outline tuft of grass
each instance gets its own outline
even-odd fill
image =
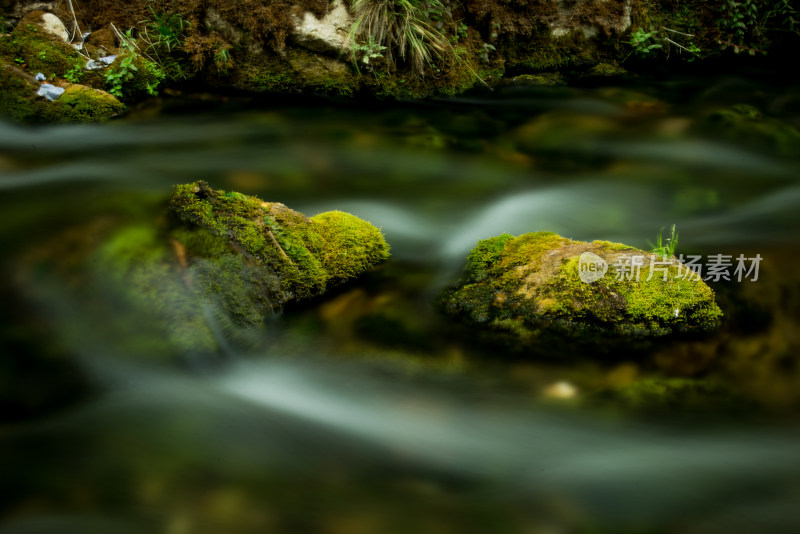
[[[147,44],[146,54],[170,79],[183,79],[187,77],[180,63],[176,58],[176,54],[183,48],[186,37],[186,32],[192,24],[179,13],[168,14],[164,13],[157,13],[150,4],[149,9],[153,18],[142,22],[142,29],[141,36]]]
[[[170,14],[156,13],[151,4],[149,8],[153,18],[144,22],[144,32],[146,40],[148,40],[152,49],[157,52],[160,49],[164,49],[169,55],[173,50],[181,47],[185,38],[185,31],[190,27],[190,22],[184,19],[182,14],[176,13]]]
[[[660,229],[657,235],[655,246],[651,241],[647,243],[652,247],[650,252],[667,258],[675,255],[678,243],[678,233],[676,230],[676,226],[674,223],[671,228],[670,236],[665,239],[663,237],[664,226]]]
[[[450,40],[441,30],[432,24],[430,13],[444,13],[448,11],[440,0],[354,0],[352,6],[356,19],[350,31],[350,42],[357,45],[353,47],[354,61],[359,61],[355,54],[361,49],[357,46],[367,43],[386,51],[385,56],[389,65],[394,65],[399,61],[408,63],[412,72],[421,77],[429,67],[436,71],[436,65],[455,59],[455,53]]]

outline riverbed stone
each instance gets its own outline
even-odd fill
[[[480,241],[468,256],[462,278],[443,293],[441,301],[445,312],[485,329],[509,334],[521,343],[534,342],[542,332],[555,332],[569,336],[642,338],[655,338],[672,334],[711,332],[719,326],[722,316],[713,291],[700,277],[673,257],[666,258],[621,244],[604,241],[584,242],[574,241],[549,232],[538,232],[514,236],[506,234]]]

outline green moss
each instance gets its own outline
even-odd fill
[[[532,86],[557,86],[566,85],[566,82],[560,74],[556,73],[540,73],[536,74],[524,74],[516,76],[511,80],[517,85]]]
[[[0,113],[18,122],[37,123],[65,123],[105,121],[121,113],[124,109],[123,104],[107,93],[80,85],[69,85],[61,96],[52,102],[36,95],[38,84],[30,80],[28,76],[17,67],[5,64],[0,59]]]
[[[604,240],[596,240],[591,243],[597,245],[604,247],[606,249],[615,251],[636,250],[634,247],[619,243],[616,243]]]
[[[238,88],[249,91],[266,92],[293,92],[306,91],[349,96],[355,92],[360,84],[355,72],[345,63],[313,53],[303,49],[288,49],[281,55],[267,52],[260,54],[253,54],[242,57],[236,68],[231,74],[231,79],[225,83],[231,82]]]
[[[623,76],[627,74],[627,71],[623,68],[615,64],[605,63],[599,63],[591,68],[586,74],[587,76],[607,78],[608,77],[612,77]]]
[[[130,52],[126,52],[118,56],[112,65],[103,71],[105,83],[109,90],[120,96],[114,89],[115,82],[109,77],[122,74],[120,79],[121,85],[117,88],[121,94],[121,98],[126,102],[130,102],[143,99],[156,94],[157,89],[166,78],[166,74],[160,66],[141,55]],[[129,67],[124,66],[130,61]]]
[[[655,256],[621,244],[602,241],[587,243],[572,241],[549,232],[537,232],[514,237],[507,234],[479,242],[468,257],[462,279],[443,293],[442,302],[448,313],[510,333],[520,339],[533,339],[541,328],[569,332],[594,332],[612,336],[661,336],[678,332],[712,331],[720,324],[722,313],[715,304],[713,291],[695,275],[680,270],[676,263],[666,266],[653,263]],[[605,276],[592,283],[582,281],[580,275],[580,255],[589,252],[607,260],[610,266]],[[614,264],[632,256],[642,256],[644,263],[637,277],[623,276]]]
[[[3,38],[5,42],[0,49],[3,55],[17,61],[21,59],[27,70],[34,73],[41,72],[49,77],[53,74],[61,76],[82,60],[80,55],[73,47],[56,37],[41,31],[39,27],[29,21],[35,19],[28,16],[23,19],[15,28],[9,37]]]
[[[11,66],[0,61],[0,114],[19,122],[46,122],[44,104],[38,101],[35,95],[37,89],[35,84],[28,81],[17,74]]]
[[[355,277],[372,266],[389,259],[389,248],[380,230],[371,224],[351,214],[339,211],[330,211],[311,217],[312,224],[305,236],[305,243],[318,259],[332,281],[344,281]]]
[[[276,309],[289,300],[307,298],[322,294],[329,285],[355,277],[388,257],[388,247],[379,229],[349,214],[338,212],[323,213],[310,219],[278,203],[268,203],[254,197],[214,190],[202,181],[175,187],[170,200],[170,210],[176,220],[187,226],[174,236],[186,246],[190,255],[211,259],[218,258],[223,251],[221,240],[228,244],[231,254],[237,253],[250,263],[274,275],[277,282],[265,289],[268,299]],[[217,239],[193,237],[189,239],[184,235],[187,230],[191,232],[201,231]]]
[[[504,251],[504,254],[499,263],[501,268],[513,267],[526,264],[533,258],[541,257],[547,251],[565,244],[571,241],[552,232],[536,232],[524,234],[512,240],[507,241]]]
[[[135,340],[136,345],[130,349],[160,357],[169,354],[213,354],[227,346],[249,346],[264,334],[251,335],[288,302],[319,295],[333,284],[355,277],[388,257],[388,248],[379,229],[352,215],[340,212],[327,212],[311,219],[278,203],[269,203],[238,193],[212,190],[204,182],[175,186],[169,205],[170,216],[164,226],[142,223],[125,227],[115,232],[92,254],[88,263],[95,274],[92,286],[103,294],[103,301],[117,303],[109,322],[110,328],[123,339]]]
[[[118,307],[108,324],[126,334],[123,339],[133,339],[145,346],[136,347],[138,353],[159,357],[176,349],[191,353],[215,353],[218,346],[213,330],[208,323],[204,311],[205,303],[191,287],[192,274],[178,272],[172,265],[172,254],[155,226],[136,225],[124,228],[110,237],[95,253],[91,263],[96,272],[106,296],[114,295],[124,304]],[[135,329],[140,335],[130,335],[129,330]],[[144,337],[140,332],[158,333]]]
[[[570,67],[578,63],[596,61],[597,53],[595,45],[583,36],[582,31],[575,31],[560,37],[554,37],[548,32],[509,44],[505,51],[508,68],[530,72],[557,71]]]
[[[500,260],[505,249],[506,243],[515,237],[509,234],[502,234],[502,235],[484,240],[481,240],[468,256],[465,268],[465,277],[471,282],[479,282],[485,279],[496,263]]]
[[[54,118],[62,122],[102,122],[122,113],[125,107],[121,102],[111,95],[105,92],[80,85],[70,85],[59,99],[51,103]]]

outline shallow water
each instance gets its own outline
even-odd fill
[[[362,103],[328,100],[209,101],[192,96],[161,102],[111,124],[30,129],[0,122],[0,240],[2,244],[3,350],[11,364],[0,370],[4,406],[0,423],[0,532],[520,532],[796,532],[800,525],[796,510],[800,493],[798,322],[800,315],[798,155],[758,136],[732,136],[707,121],[711,112],[743,102],[758,107],[769,120],[800,127],[799,88],[734,79],[689,79],[627,87],[507,88],[457,99],[414,103]],[[388,265],[347,286],[269,320],[264,330],[237,337],[219,326],[226,354],[212,361],[178,353],[164,360],[146,313],[127,310],[108,288],[109,273],[97,273],[79,256],[128,224],[155,224],[171,184],[199,180],[288,205],[309,215],[330,209],[347,210],[382,227],[394,253]],[[466,254],[480,238],[548,229],[577,240],[607,239],[646,248],[659,229],[677,224],[681,251],[688,254],[762,255],[759,280],[713,284],[728,322],[711,339],[665,342],[619,358],[575,353],[556,345],[536,359],[485,343],[438,314],[433,304],[439,290],[456,277]],[[651,406],[632,404],[604,392],[650,378],[708,379],[725,386],[726,395]],[[560,400],[547,393],[558,383],[568,382],[578,396]]]

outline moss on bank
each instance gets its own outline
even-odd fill
[[[39,22],[44,12],[34,11],[25,16],[17,25],[12,33],[0,36],[0,114],[19,122],[44,123],[102,122],[123,112],[124,106],[115,98],[104,91],[81,85],[69,83],[63,77],[81,70],[86,61],[73,47],[43,30]],[[40,84],[33,76],[41,71],[49,82],[66,90],[57,100],[51,101],[36,95]]]
[[[506,234],[479,242],[468,257],[462,279],[443,293],[441,301],[446,312],[493,330],[508,333],[523,343],[534,341],[542,331],[556,331],[569,335],[643,337],[657,337],[680,332],[707,332],[715,329],[721,321],[721,312],[714,301],[714,293],[697,275],[689,271],[673,258],[665,260],[649,253],[606,241],[576,242],[549,232],[537,232],[514,237]],[[605,262],[608,272],[588,284],[581,275],[588,268],[585,254],[599,266]],[[641,267],[635,267],[638,257]]]
[[[321,20],[334,3],[321,0],[283,0],[279,2],[171,0],[159,3],[154,12],[149,2],[140,1],[125,3],[100,0],[79,7],[77,15],[83,29],[95,30],[85,48],[94,58],[101,54],[120,54],[116,62],[106,70],[84,71],[85,60],[71,46],[39,31],[30,14],[17,24],[11,35],[0,38],[0,57],[8,64],[22,65],[29,74],[63,77],[109,91],[130,103],[149,98],[164,81],[181,88],[191,79],[191,87],[252,92],[315,93],[349,96],[365,93],[384,98],[420,98],[461,93],[471,88],[493,84],[506,75],[521,83],[556,83],[555,72],[580,81],[624,74],[621,63],[632,73],[721,56],[760,55],[777,48],[790,58],[800,43],[800,34],[789,7],[761,0],[746,3],[759,15],[742,17],[743,3],[652,0],[589,2],[549,2],[465,1],[461,6],[446,2],[426,10],[416,6],[411,13],[434,28],[438,45],[429,50],[434,58],[421,70],[398,50],[373,51],[368,65],[356,64],[348,42],[334,44],[324,54],[303,46],[298,23],[308,13]],[[130,37],[139,51],[132,69],[120,70],[125,54],[109,28],[112,22],[116,28],[131,28]],[[53,11],[68,23],[73,15],[64,6],[55,6]],[[180,21],[179,29],[164,27],[164,21]],[[370,47],[361,34],[357,47]],[[160,37],[165,29],[168,46]],[[27,117],[36,114],[17,113],[13,115]]]
[[[100,122],[105,121],[123,112],[124,105],[108,93],[78,84],[64,84],[65,92],[56,100],[52,102],[36,95],[39,84],[28,75],[15,66],[4,62],[0,58],[0,114],[18,122],[35,123],[63,123]]]

